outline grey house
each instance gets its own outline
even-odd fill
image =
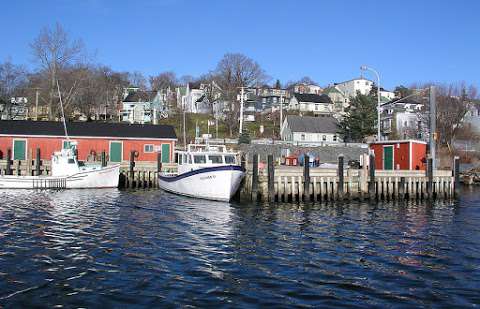
[[[307,142],[320,143],[324,142],[329,143],[339,143],[341,140],[337,133],[337,120],[332,117],[316,117],[306,116],[288,115],[284,120],[281,131],[281,137],[283,141],[300,142]]]

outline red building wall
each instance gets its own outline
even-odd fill
[[[120,139],[79,138],[72,137],[70,141],[76,141],[78,144],[77,148],[79,160],[86,160],[90,153],[93,151],[100,155],[102,151],[105,151],[108,156],[109,152],[110,141],[119,141],[123,142],[123,160],[129,160],[130,152],[132,150],[137,150],[139,154],[135,161],[157,161],[157,155],[156,151],[149,153],[144,152],[144,145],[149,144],[160,147],[163,144],[170,144],[170,151],[169,156],[171,163],[173,160],[173,153],[175,145],[175,141],[169,140],[142,140]],[[50,160],[53,153],[62,149],[65,138],[47,137],[30,137],[26,138],[18,137],[0,137],[0,151],[5,159],[8,149],[13,149],[13,139],[27,139],[27,151],[31,150],[34,158],[37,148],[41,148],[41,159],[46,160]]]
[[[421,171],[426,169],[426,165],[423,161],[426,155],[426,144],[422,143],[406,141],[405,142],[393,143],[387,143],[371,144],[370,149],[374,151],[375,155],[375,161],[376,169],[383,169],[384,165],[384,157],[383,150],[384,146],[393,146],[394,160],[394,169],[406,170],[410,170],[410,143],[412,146],[411,158],[412,162],[412,170],[416,170],[417,165]]]
[[[427,145],[425,144],[416,143],[412,143],[412,169],[415,170],[417,166],[418,166],[420,170],[425,170],[427,169],[426,158]]]

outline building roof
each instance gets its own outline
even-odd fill
[[[134,91],[136,92],[129,93],[125,99],[123,99],[123,102],[150,102],[154,99],[158,92],[154,91]]]
[[[427,142],[419,140],[407,139],[405,140],[394,140],[378,141],[370,142],[369,145],[382,144],[389,144],[406,143],[411,143],[409,142],[420,144],[427,144]]]
[[[316,117],[306,116],[288,115],[286,119],[289,127],[292,132],[322,133],[336,133],[338,129],[337,125],[338,123],[336,119],[332,117]]]
[[[67,129],[70,137],[104,137],[127,138],[141,138],[164,139],[176,139],[177,137],[173,126],[167,125],[135,124],[97,122],[67,122]],[[63,122],[42,121],[2,120],[0,123],[0,135],[42,136],[64,136]]]
[[[372,82],[373,82],[372,80],[365,78],[362,76],[361,77],[352,79],[346,81],[335,83],[333,84],[335,85],[347,83],[352,81],[361,80],[366,80]]]
[[[299,93],[295,93],[294,95],[297,99],[300,102],[304,102],[323,103],[328,103],[332,104],[333,103],[331,99],[328,95],[324,94],[319,95],[315,94]]]

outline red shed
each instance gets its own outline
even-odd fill
[[[78,156],[81,161],[99,160],[102,151],[106,152],[108,161],[115,162],[128,161],[132,150],[138,151],[137,161],[157,161],[157,152],[161,152],[162,162],[167,163],[172,162],[174,149],[177,139],[174,128],[168,125],[150,125],[115,123],[85,122],[67,122],[68,133],[71,141],[77,142]],[[60,122],[40,121],[2,120],[0,124],[0,159],[5,159],[8,149],[12,149],[12,160],[25,160],[29,151],[35,156],[36,149],[40,148],[41,159],[50,160],[53,152],[58,151],[64,147],[68,147],[68,142],[64,134],[63,124]]]
[[[426,159],[427,143],[419,140],[390,140],[388,141],[381,141],[370,143],[370,149],[375,153],[375,164],[377,169],[392,170],[426,170]]]

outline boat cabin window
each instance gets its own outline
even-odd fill
[[[181,165],[182,165],[183,159],[183,155],[179,154],[178,155],[178,164]]]
[[[204,155],[194,155],[194,163],[197,164],[205,164],[206,162],[206,156]]]
[[[188,155],[188,163],[191,164],[192,162],[192,156],[190,155]]]
[[[225,163],[228,164],[235,164],[235,156],[231,155],[226,155],[225,158]]]
[[[75,160],[71,158],[68,159],[68,164],[75,164]]]
[[[210,161],[211,164],[222,164],[223,162],[222,156],[220,155],[209,155],[208,157]]]

